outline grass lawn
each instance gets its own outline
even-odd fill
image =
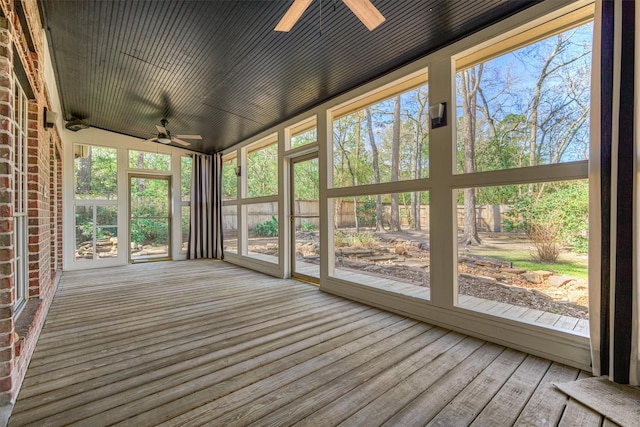
[[[559,258],[557,263],[542,263],[535,261],[528,250],[522,250],[516,249],[508,250],[504,250],[492,248],[474,247],[468,247],[467,255],[489,257],[500,261],[512,263],[513,267],[531,271],[540,270],[545,270],[552,271],[559,275],[564,275],[586,280],[588,276],[587,258],[570,253],[562,253]]]

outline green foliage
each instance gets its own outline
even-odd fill
[[[171,155],[167,154],[159,153],[146,152],[134,150],[129,150],[129,167],[133,169],[141,169],[165,171],[171,170]]]
[[[315,229],[315,225],[312,223],[303,220],[301,224],[301,230],[307,232],[313,232]]]
[[[296,135],[291,138],[291,148],[293,148],[313,143],[317,141],[317,128],[314,128]]]
[[[117,149],[95,146],[85,146],[87,151],[88,156],[76,158],[74,162],[75,198],[81,200],[115,200],[117,197]]]
[[[376,218],[377,220],[376,211],[376,203],[375,199],[367,199],[362,203],[357,204],[357,212],[358,222],[361,226],[368,227],[372,227],[376,225]]]
[[[192,175],[193,161],[192,157],[188,156],[181,156],[181,200],[186,201],[191,200],[191,191]]]
[[[296,200],[319,200],[319,172],[318,159],[316,158],[294,163],[294,196]]]
[[[168,209],[169,182],[163,179],[132,178],[130,187],[131,195],[131,241],[140,245],[146,245],[167,244],[169,236],[168,218],[169,214]]]
[[[222,190],[224,199],[237,199],[237,184],[238,180],[235,171],[237,164],[237,159],[233,158],[224,162],[222,172]]]
[[[584,181],[577,181],[573,182],[540,184],[536,187],[515,198],[511,208],[505,215],[504,223],[506,231],[521,231],[530,235],[537,229],[543,226],[549,227],[553,225],[558,227],[557,238],[564,244],[570,247],[572,251],[580,253],[586,252],[587,247],[588,219],[588,183]]]
[[[247,170],[246,175],[247,187],[247,197],[258,197],[278,194],[278,144],[274,143],[265,147],[252,151],[247,154]],[[246,173],[243,170],[242,175]]]
[[[278,230],[278,219],[273,215],[271,219],[255,226],[254,231],[256,235],[270,237],[274,236],[278,236],[279,231]]]
[[[143,245],[166,244],[168,241],[168,232],[169,232],[166,220],[160,220],[153,218],[141,218],[131,222],[131,241],[139,245]]]
[[[334,243],[335,247],[356,247],[354,248],[371,247],[377,245],[379,241],[372,233],[368,232],[355,234],[356,233],[346,233],[342,231],[337,231],[334,236]]]

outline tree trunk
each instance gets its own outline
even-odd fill
[[[474,68],[469,68],[461,73],[462,81],[461,89],[462,93],[463,115],[463,130],[462,134],[464,143],[464,173],[475,173],[475,131],[476,109],[477,90],[481,76],[481,67],[477,76]],[[478,235],[476,220],[476,201],[474,188],[468,188],[464,190],[464,228],[463,235],[460,241],[461,245],[480,245],[481,241]]]
[[[91,192],[91,148],[88,149],[89,154],[85,157],[81,157],[78,159],[79,165],[77,176],[76,192],[80,194],[85,194]]]
[[[374,173],[374,182],[379,185],[380,181],[379,154],[372,125],[371,113],[369,108],[366,108],[366,114],[367,126],[369,135],[369,139],[372,151],[372,161]],[[382,200],[380,195],[376,195],[376,231],[383,231],[383,223],[382,221],[383,217]]]
[[[391,181],[394,182],[398,181],[399,175],[400,140],[400,119],[401,103],[400,96],[396,96],[394,100],[393,127],[392,155],[391,160]],[[393,231],[401,231],[400,223],[399,206],[398,194],[394,192],[391,196],[391,210],[390,229]]]

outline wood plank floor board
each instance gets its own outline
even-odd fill
[[[579,319],[568,316],[566,316],[562,315],[554,324],[555,327],[570,330],[574,330],[578,323]]]
[[[166,381],[173,375],[184,375],[185,370],[199,367],[220,359],[222,364],[226,363],[227,358],[234,356],[234,361],[243,361],[241,356],[234,354],[233,350],[241,351],[255,347],[255,344],[263,343],[273,348],[278,345],[268,339],[282,335],[287,338],[278,342],[283,346],[288,344],[287,332],[274,331],[271,336],[258,336],[257,340],[246,340],[237,337],[233,340],[223,340],[221,345],[217,347],[205,342],[205,345],[182,352],[171,349],[167,351],[150,353],[156,360],[150,358],[127,358],[121,363],[102,363],[98,366],[108,367],[99,371],[92,364],[86,365],[95,369],[81,369],[76,367],[72,370],[83,372],[87,371],[88,375],[82,376],[82,381],[77,380],[78,374],[69,372],[61,378],[65,381],[53,388],[51,384],[40,382],[41,387],[31,387],[33,391],[22,400],[25,409],[39,405],[44,401],[56,402],[55,410],[61,411],[66,408],[71,408],[77,402],[75,396],[81,393],[83,401],[87,402],[91,400],[114,394],[121,390],[131,391],[133,386],[140,386],[141,381],[147,387],[152,380]],[[306,325],[317,325],[317,328],[305,328],[307,336],[315,337],[327,327],[326,323],[337,317],[345,318],[345,323],[356,324],[351,316],[351,311],[343,311],[332,315],[329,311],[324,318]],[[366,320],[370,318],[366,314],[381,316],[374,310],[361,310],[365,307],[351,308],[354,313],[358,313]],[[262,354],[265,350],[264,346],[252,349],[254,350],[244,358]],[[36,392],[42,390],[47,388],[52,390],[45,396]],[[44,413],[54,410],[54,408],[47,407],[38,409]],[[304,341],[297,341],[298,346],[303,345]],[[36,416],[35,410],[29,416]],[[111,369],[115,366],[123,369]],[[90,375],[92,381],[88,381]],[[70,395],[70,399],[64,399]]]
[[[387,426],[401,426],[417,425],[424,426],[479,374],[506,349],[496,344],[485,343],[482,347],[468,357],[455,368],[450,370],[426,390],[421,386],[417,388],[420,393],[409,403],[383,424]],[[391,396],[386,402],[376,402],[378,407],[386,408],[399,406],[394,404],[389,405],[389,401],[395,397]],[[361,417],[362,425],[366,425],[367,417]],[[392,394],[386,392],[385,396]]]
[[[583,427],[600,427],[602,424],[602,416],[589,408],[574,400],[570,399],[566,406],[561,419],[557,425],[560,427],[574,427],[578,426]]]
[[[55,411],[64,409],[65,397],[70,397],[69,405],[73,405],[75,397],[82,393],[82,399],[86,402],[116,393],[120,391],[127,391],[132,387],[139,386],[141,382],[149,382],[157,378],[180,372],[207,363],[210,369],[225,367],[228,363],[229,354],[225,354],[227,358],[219,359],[213,348],[202,352],[179,355],[179,359],[164,360],[162,365],[145,362],[130,368],[112,371],[104,371],[102,375],[94,378],[84,379],[73,384],[64,384],[53,389],[50,384],[43,384],[52,391],[44,394],[33,394],[33,399],[26,398],[22,400],[20,409],[25,410],[32,406],[38,406],[47,401],[56,401]],[[327,337],[331,334],[335,334],[365,325],[370,322],[376,321],[383,325],[382,319],[389,314],[382,315],[372,309],[369,314],[360,312],[357,318],[346,313],[341,321],[332,323],[330,328],[326,323],[299,333],[294,338],[298,347],[304,345],[304,339],[317,339],[317,336]],[[272,351],[289,344],[288,338],[278,341],[274,341],[252,348],[244,354],[233,354],[233,361],[237,364],[247,359],[251,359],[256,363],[256,357],[267,351]],[[42,408],[44,412],[54,408]],[[345,325],[341,330],[341,325]]]
[[[588,320],[582,319],[580,319],[574,328],[574,331],[583,335],[589,336],[589,324]]]
[[[247,410],[254,412],[249,408],[241,408],[214,420],[215,423],[224,423],[231,420],[231,425],[290,424],[298,421],[318,408],[334,401],[338,395],[345,397],[356,394],[353,390],[364,382],[369,383],[372,378],[384,375],[389,366],[397,366],[407,359],[414,357],[415,353],[428,346],[441,346],[454,341],[459,341],[459,337],[447,334],[447,331],[439,328],[433,328],[407,340],[384,343],[351,355],[346,361],[346,365],[341,367],[342,361],[335,363],[319,372],[304,378],[311,381],[316,387],[294,401],[278,403],[284,405],[262,414],[260,418],[256,418],[254,413],[251,419],[247,414]],[[278,395],[282,392],[289,394],[298,392],[296,383],[291,383],[285,388],[278,390]],[[324,375],[326,371],[330,373],[329,377]],[[240,417],[232,421],[234,415]],[[398,376],[403,374],[397,371]]]
[[[556,363],[553,363],[529,400],[517,420],[515,424],[519,426],[527,426],[556,425],[559,421],[566,406],[568,399],[566,395],[555,388],[554,383],[559,383],[572,381],[576,380],[580,370]]]
[[[521,410],[526,404],[551,365],[550,361],[535,356],[529,355],[518,367],[500,390],[485,407],[471,425],[475,426],[498,425],[512,425],[520,414]],[[510,408],[510,411],[504,411],[504,408]]]
[[[603,418],[596,412],[573,399],[568,399],[565,409],[559,422],[557,427],[572,427],[576,426],[585,427],[600,427],[603,423]],[[582,372],[578,375],[578,379],[582,379],[590,377],[591,375]]]
[[[514,372],[526,358],[526,354],[512,349],[506,349],[479,375],[426,425],[431,426],[467,426],[471,424]]]
[[[352,307],[345,311],[342,303],[334,307],[328,303],[323,311],[318,307],[300,313],[296,313],[262,322],[258,326],[251,324],[235,328],[217,331],[212,327],[212,333],[204,335],[194,344],[186,348],[178,344],[173,343],[163,344],[159,347],[154,344],[138,348],[134,347],[130,351],[123,354],[117,354],[106,360],[91,361],[84,363],[73,364],[65,368],[52,371],[43,372],[36,371],[28,380],[42,385],[46,381],[61,379],[68,384],[70,380],[86,379],[108,374],[113,371],[122,372],[133,367],[142,365],[144,369],[164,367],[184,359],[192,359],[204,354],[209,354],[219,349],[231,350],[234,345],[243,345],[255,338],[265,341],[284,332],[292,332],[286,328],[289,322],[297,320],[308,323],[295,327],[299,330],[303,330],[325,322],[327,318],[347,316],[353,311],[358,313],[367,309],[363,307]],[[30,387],[35,392],[39,387]],[[94,352],[100,353],[99,346]],[[48,384],[44,387],[52,387]]]
[[[311,294],[294,302],[290,302],[279,305],[275,304],[271,305],[258,304],[248,308],[235,310],[231,313],[227,312],[218,312],[212,309],[201,313],[197,312],[195,317],[191,315],[185,318],[179,317],[175,323],[165,318],[156,318],[154,322],[129,329],[128,333],[122,332],[115,334],[116,341],[113,334],[99,334],[95,337],[90,336],[82,341],[78,338],[65,340],[58,339],[55,345],[50,345],[39,349],[45,357],[41,358],[32,365],[33,369],[42,365],[44,369],[57,370],[64,366],[64,361],[68,361],[67,355],[70,351],[74,351],[76,363],[81,355],[94,353],[93,348],[100,346],[102,355],[105,355],[104,347],[112,351],[117,351],[113,344],[117,342],[118,348],[125,348],[131,344],[140,347],[146,339],[157,343],[163,338],[172,341],[177,337],[182,338],[192,336],[204,338],[211,334],[262,323],[260,313],[266,309],[271,310],[271,314],[275,317],[284,313],[291,314],[304,311],[311,307],[317,306],[319,302],[329,303],[318,299],[316,295]],[[161,331],[158,327],[159,323],[167,325]],[[54,364],[61,361],[60,365]]]
[[[354,339],[357,335],[340,336],[328,341],[321,337],[309,341],[310,346],[301,351],[297,348],[268,353],[249,360],[245,365],[239,364],[233,365],[209,374],[199,375],[182,382],[176,387],[165,387],[164,382],[157,385],[161,388],[155,393],[146,395],[136,400],[132,390],[128,390],[122,396],[125,403],[95,417],[97,421],[101,415],[115,421],[123,421],[134,416],[142,410],[176,402],[174,406],[189,404],[188,409],[195,410],[213,399],[219,398],[215,406],[216,411],[232,409],[241,403],[249,402],[265,393],[269,393],[294,380],[299,376],[303,376],[370,345],[373,340],[382,340],[413,325],[405,323],[370,333],[358,339]],[[178,424],[187,425],[182,419]],[[140,425],[135,419],[132,425]],[[91,418],[82,422],[92,422]],[[211,387],[212,382],[218,386]]]
[[[190,395],[185,403],[177,401],[171,404],[188,404],[192,409],[170,420],[162,425],[194,425],[209,424],[226,425],[228,419],[231,426],[239,420],[239,425],[245,425],[254,420],[261,407],[266,407],[270,413],[300,395],[313,386],[315,401],[318,397],[316,391],[335,376],[342,374],[353,366],[360,366],[386,352],[393,346],[403,355],[408,341],[426,334],[434,337],[441,336],[445,331],[429,328],[416,324],[395,324],[378,331],[370,337],[360,337],[358,345],[347,350],[353,352],[338,359],[339,353],[323,355],[322,369],[313,370],[312,364],[319,359],[305,361],[306,365],[294,365],[271,376],[259,375],[259,381],[253,382],[256,374],[235,378],[235,383],[228,386],[234,391],[226,395],[220,393],[198,396],[194,399]],[[137,419],[133,419],[127,425],[136,425]],[[248,382],[248,387],[240,387],[241,382]],[[263,423],[265,413],[258,417]],[[393,335],[393,329],[400,330]],[[337,360],[330,361],[327,357]],[[347,349],[337,349],[342,352]],[[356,351],[357,347],[363,347]]]
[[[106,346],[111,348],[115,342],[121,347],[131,343],[138,343],[142,340],[164,337],[169,338],[206,332],[206,327],[210,331],[220,332],[226,329],[237,329],[243,326],[260,323],[260,312],[266,309],[271,310],[274,316],[286,313],[302,312],[310,307],[317,306],[318,302],[329,303],[326,301],[318,300],[316,295],[309,295],[294,302],[283,303],[280,307],[276,304],[270,305],[257,304],[249,308],[240,308],[231,312],[225,311],[221,312],[212,309],[193,313],[186,317],[176,316],[176,322],[171,322],[172,317],[158,317],[152,322],[132,326],[125,330],[118,329],[118,334],[96,332],[95,336],[90,334],[87,336],[83,335],[71,336],[59,339],[53,344],[38,348],[46,357],[47,363],[37,362],[33,366],[46,366],[65,358],[65,354],[73,350],[78,357],[83,353],[91,353],[93,348]],[[159,330],[158,324],[166,325],[165,329]],[[215,324],[215,329],[210,328]]]
[[[282,280],[218,261],[200,260],[183,262],[158,262],[95,270],[64,272],[9,422],[9,426],[107,426],[205,425],[209,426],[284,425],[423,425],[534,425],[543,420],[560,425],[602,425],[603,418],[571,400],[559,399],[549,384],[575,378],[577,370],[490,343],[327,294],[314,286],[293,280]],[[494,309],[537,318],[544,314],[495,304]],[[393,286],[392,282],[377,278],[379,287]],[[577,321],[575,328],[588,326],[588,322]],[[551,321],[553,316],[547,315],[541,321]],[[427,296],[429,289],[417,289]]]
[[[422,364],[418,361],[414,362],[413,371],[408,376],[399,378],[396,384],[390,387],[385,387],[378,397],[338,424],[344,426],[365,426],[373,420],[377,424],[382,424],[397,413],[399,408],[403,408],[419,395],[421,391],[428,389],[444,375],[480,348],[484,342],[467,336],[450,348],[446,353],[447,357],[438,357],[438,355],[428,356],[424,358],[428,363]],[[317,414],[309,418],[309,425],[313,424],[312,420],[317,420]],[[324,410],[320,413],[326,416],[333,416]],[[389,402],[394,402],[390,406]]]
[[[310,291],[301,288],[283,289],[257,289],[241,292],[236,289],[229,288],[230,295],[226,296],[220,292],[216,292],[216,301],[205,300],[200,302],[192,296],[177,299],[175,295],[155,295],[153,299],[159,303],[140,304],[140,302],[127,307],[122,313],[115,309],[109,309],[109,304],[102,302],[107,306],[102,311],[90,307],[70,308],[75,315],[69,314],[69,321],[63,322],[48,321],[48,334],[42,343],[54,342],[58,337],[71,334],[77,334],[90,328],[88,326],[78,325],[79,317],[84,316],[91,320],[91,331],[101,327],[112,332],[117,325],[127,324],[129,318],[135,318],[138,322],[142,323],[148,318],[154,319],[160,311],[169,315],[178,314],[183,316],[190,315],[182,307],[187,304],[195,310],[211,309],[213,307],[219,311],[223,311],[228,307],[234,307],[241,308],[245,305],[255,305],[255,303],[268,303],[271,299],[281,297],[285,294],[289,294],[292,301],[298,295],[308,295]],[[118,308],[122,307],[124,301],[114,301]],[[252,296],[256,299],[252,303],[247,296]],[[53,314],[55,320],[60,316]],[[68,328],[69,324],[73,325],[73,328]]]

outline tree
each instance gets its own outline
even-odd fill
[[[462,98],[463,120],[464,162],[464,173],[475,173],[475,135],[477,98],[478,88],[482,78],[483,66],[482,64],[476,67],[472,67],[465,70],[461,73],[461,84],[460,86]],[[476,200],[474,188],[464,188],[464,228],[463,235],[460,241],[461,245],[480,245],[481,241],[478,235],[476,220]]]
[[[371,109],[367,107],[366,112],[367,125],[369,136],[369,140],[372,151],[372,160],[374,175],[374,182],[378,185],[380,181],[379,153],[374,134],[371,116]],[[383,217],[382,197],[378,194],[376,197],[376,231],[380,231],[384,230],[382,221]]]
[[[391,160],[391,181],[393,182],[398,181],[399,171],[400,143],[400,122],[401,100],[399,95],[394,98],[393,123],[393,134]],[[398,194],[394,192],[391,196],[391,210],[390,229],[394,231],[401,231],[400,223],[399,206]]]
[[[405,137],[409,160],[410,180],[423,178],[423,170],[428,159],[428,130],[427,122],[428,86],[425,85],[403,94],[403,119],[402,132]],[[414,229],[421,230],[421,220],[420,215],[421,211],[422,195],[420,191],[410,192],[410,226]]]

